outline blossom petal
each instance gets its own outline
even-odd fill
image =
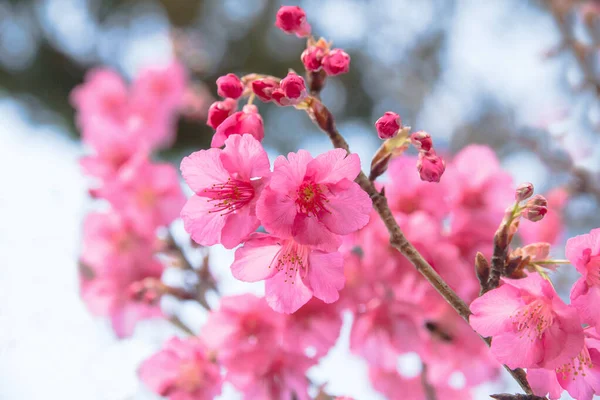
[[[274,310],[278,312],[289,314],[293,313],[312,298],[312,291],[301,279],[298,271],[291,280],[284,272],[279,272],[265,282],[265,298],[270,307]]]
[[[372,207],[372,203],[368,195],[357,183],[349,181],[342,181],[343,186],[349,185],[342,189],[337,185],[333,187],[331,193],[327,198],[328,201],[326,207],[328,211],[321,216],[321,220],[330,231],[337,234],[344,235],[351,233],[365,226],[369,220]]]
[[[221,242],[224,247],[228,249],[231,249],[242,243],[246,237],[255,231],[260,226],[260,222],[256,217],[249,214],[250,211],[247,207],[235,213],[229,214],[225,220],[225,223],[221,233]]]
[[[183,220],[185,229],[191,236],[195,242],[204,246],[210,246],[221,242],[221,233],[225,224],[226,216],[221,216],[219,212],[214,213],[210,212],[213,208],[212,204],[205,198],[193,195],[186,203],[181,212],[181,216]]]
[[[344,286],[345,280],[343,264],[343,258],[340,252],[327,253],[316,250],[309,255],[309,267],[308,274],[305,280],[313,291],[313,295],[326,303],[331,303],[337,301],[339,297],[339,292]]]
[[[296,206],[293,199],[286,195],[273,191],[268,187],[263,190],[259,199],[256,205],[256,214],[263,225],[268,231],[281,237],[286,237],[291,236],[294,219],[297,213]]]
[[[531,338],[518,332],[506,332],[494,337],[492,341],[491,350],[492,354],[501,362],[513,369],[520,368],[540,367],[539,363],[542,361],[544,356],[542,344],[539,340],[531,340]]]
[[[273,190],[287,194],[288,192],[297,190],[298,186],[302,183],[306,174],[308,164],[313,159],[309,152],[300,149],[297,153],[289,153],[287,159],[283,156],[280,156],[275,159],[273,172],[270,185]]]
[[[329,183],[333,184],[337,183],[343,179],[353,180],[357,177],[361,170],[360,159],[357,154],[349,154],[345,149],[337,149],[331,150],[318,156],[309,163],[307,167],[307,175],[311,175],[315,182],[325,184]]]
[[[235,259],[231,267],[232,273],[234,277],[242,281],[249,282],[254,282],[270,278],[278,271],[273,264],[280,249],[281,245],[276,237],[262,234],[256,234],[241,247],[236,250],[235,255]]]
[[[505,326],[511,323],[509,318],[523,305],[519,298],[519,290],[507,284],[486,293],[472,302],[470,307],[473,314],[470,316],[469,321],[474,330],[484,337],[492,336],[504,331]]]
[[[342,242],[342,238],[339,236],[333,233],[315,217],[302,214],[297,214],[293,223],[291,233],[296,241],[301,244],[310,245],[326,251],[337,251]]]
[[[600,322],[600,307],[597,306],[600,304],[600,287],[590,287],[584,278],[580,278],[572,287],[570,297],[572,306],[576,308],[583,322],[597,327]]]
[[[225,168],[231,173],[238,173],[240,179],[247,180],[257,177],[263,177],[269,175],[270,171],[270,163],[266,152],[259,141],[249,134],[242,135],[231,135],[225,141],[225,147],[221,154],[221,160]]]
[[[211,149],[207,150],[201,150],[193,153],[182,160],[180,168],[184,179],[191,189],[196,193],[198,193],[214,184],[225,183],[230,176],[223,165],[220,158],[222,150],[218,149]]]
[[[557,379],[557,375],[554,370],[540,369],[529,369],[527,372],[527,378],[535,395],[544,397],[549,393],[550,400],[556,400],[560,399],[563,389],[560,385]]]

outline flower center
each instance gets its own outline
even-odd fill
[[[556,373],[562,375],[562,379],[566,380],[571,374],[574,381],[579,376],[586,376],[586,369],[591,369],[594,365],[591,359],[587,346],[584,346],[583,349],[577,357],[573,358],[571,362],[567,363],[556,369]]]
[[[299,211],[304,214],[316,216],[323,211],[328,212],[324,204],[328,202],[321,186],[313,182],[305,181],[298,187],[296,203]]]
[[[541,300],[534,300],[534,301],[523,307],[511,318],[514,326],[518,332],[522,333],[521,337],[527,336],[532,340],[541,339],[544,332],[553,322],[553,317],[550,308]]]
[[[292,240],[288,240],[284,245],[278,254],[277,259],[274,265],[278,272],[285,274],[284,282],[294,284],[295,276],[299,271],[301,273],[301,277],[304,277],[308,271],[308,247],[298,244]]]
[[[254,197],[255,192],[254,188],[250,182],[233,179],[229,178],[225,183],[214,184],[209,188],[203,190],[202,194],[210,199],[206,201],[213,203],[213,209],[208,213],[221,213],[221,216],[233,213],[247,205]]]
[[[180,365],[177,381],[177,387],[181,390],[188,393],[193,393],[199,389],[203,384],[203,380],[202,371],[198,364],[194,362],[188,362]]]
[[[586,254],[586,257],[588,260],[586,264],[587,275],[586,278],[587,282],[591,285],[598,286],[600,285],[600,255],[590,256]],[[586,253],[588,250],[591,253],[590,249],[586,249]]]

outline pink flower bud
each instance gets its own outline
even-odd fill
[[[242,95],[244,88],[244,86],[239,78],[234,74],[230,73],[226,75],[219,77],[216,82],[218,89],[217,91],[219,96],[226,98],[238,99]]]
[[[533,222],[539,221],[547,214],[548,210],[548,204],[546,199],[541,195],[534,195],[526,204],[525,208],[522,212],[522,216],[527,219]]]
[[[329,76],[333,76],[349,72],[350,61],[350,57],[347,53],[340,49],[332,49],[328,54],[324,56],[322,61],[322,65],[325,71]]]
[[[252,82],[252,89],[255,95],[262,101],[267,102],[272,100],[272,95],[273,91],[279,88],[279,83],[271,78],[262,78],[264,79],[259,79]]]
[[[515,192],[515,201],[520,202],[529,198],[533,195],[534,189],[533,185],[530,183],[522,183],[522,184],[518,186]]]
[[[376,121],[375,125],[378,135],[380,139],[388,139],[394,137],[398,132],[401,126],[401,119],[399,115],[393,112],[388,111],[381,117]]]
[[[307,71],[315,72],[320,70],[322,66],[322,61],[325,54],[324,49],[318,46],[309,46],[302,52],[301,59]]]
[[[280,82],[280,86],[284,93],[287,98],[292,99],[298,99],[302,98],[306,96],[306,87],[304,79],[295,73],[291,72]]]
[[[419,131],[411,134],[411,141],[414,146],[420,151],[431,151],[433,144],[431,137],[427,132],[423,131]]]
[[[289,105],[287,97],[285,95],[284,91],[280,88],[273,90],[271,97],[272,101],[281,106]]]
[[[421,151],[418,158],[417,165],[417,170],[419,171],[420,177],[423,181],[434,182],[439,182],[440,179],[445,170],[445,161],[440,157],[436,154],[434,150],[428,151]]]
[[[282,6],[276,14],[276,21],[275,25],[284,32],[290,34],[294,34],[298,37],[306,37],[310,35],[311,27],[306,20],[306,15],[304,10],[297,6]]]
[[[207,125],[215,129],[228,117],[237,109],[237,101],[230,98],[228,98],[222,101],[217,101],[212,104],[209,108],[208,112]]]

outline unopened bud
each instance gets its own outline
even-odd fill
[[[230,73],[229,74],[219,77],[216,82],[218,87],[217,91],[220,96],[226,98],[238,99],[242,94],[244,90],[244,86],[240,79],[234,74]]]
[[[215,102],[209,107],[207,121],[207,125],[215,129],[228,117],[237,109],[237,101],[228,97],[226,100],[220,101]]]
[[[322,60],[325,55],[325,51],[322,47],[318,46],[309,46],[303,51],[301,55],[301,59],[307,71],[315,72],[320,70],[322,67]]]
[[[520,202],[529,198],[533,195],[534,189],[533,185],[530,183],[522,183],[522,184],[518,186],[515,192],[515,201]]]
[[[476,274],[479,281],[482,287],[486,286],[489,278],[490,268],[489,263],[485,257],[481,252],[477,252],[475,260]]]
[[[420,177],[423,181],[434,182],[439,182],[441,177],[445,170],[445,163],[443,159],[436,154],[434,150],[426,151],[420,151],[417,163],[417,170],[419,171]]]
[[[295,73],[290,71],[286,77],[281,80],[280,86],[284,93],[287,98],[292,99],[298,99],[306,96],[306,85],[304,79]]]
[[[525,208],[522,212],[522,216],[530,221],[535,222],[542,220],[548,211],[548,207],[547,200],[541,195],[536,195],[526,203]]]
[[[297,6],[282,6],[277,12],[275,25],[284,32],[290,34],[294,34],[299,37],[308,37],[311,31],[311,27],[306,20],[306,14],[304,10]]]
[[[431,151],[433,144],[431,137],[427,132],[423,131],[419,131],[411,134],[411,143],[420,151]]]
[[[252,82],[252,89],[255,95],[261,100],[265,102],[268,102],[272,100],[273,91],[279,88],[279,82],[271,78],[262,78],[264,79],[259,79]]]
[[[380,139],[388,139],[394,137],[398,132],[401,126],[401,120],[400,116],[396,113],[388,111],[381,117],[376,121],[375,125],[378,135]]]
[[[333,49],[327,54],[323,57],[322,64],[323,68],[327,74],[327,75],[332,76],[343,74],[349,72],[350,62],[350,57],[347,53],[340,49]]]

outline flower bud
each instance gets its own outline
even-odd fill
[[[216,101],[209,107],[207,121],[207,125],[215,129],[228,117],[236,110],[237,106],[237,101],[230,98],[228,98],[222,101]]]
[[[421,151],[418,158],[417,165],[417,170],[419,171],[420,177],[423,181],[434,182],[439,182],[440,179],[445,170],[445,163],[443,159],[436,154],[434,150],[428,151]]]
[[[411,143],[420,151],[431,151],[433,144],[431,137],[427,132],[423,131],[419,131],[411,134]]]
[[[279,83],[275,80],[271,78],[262,78],[264,79],[259,79],[252,82],[252,89],[255,95],[261,100],[265,102],[268,102],[272,100],[272,95],[273,91],[279,88]]]
[[[541,195],[536,195],[526,203],[525,208],[522,212],[522,216],[527,219],[533,222],[541,221],[548,211],[548,207],[547,200]]]
[[[333,76],[349,72],[350,61],[350,57],[347,53],[340,49],[332,49],[328,54],[323,57],[322,64],[323,68],[329,76]]]
[[[218,87],[217,92],[219,96],[226,98],[238,99],[242,94],[244,90],[244,86],[240,79],[234,74],[230,73],[226,75],[219,77],[216,82]]]
[[[380,139],[388,139],[394,137],[398,132],[401,126],[401,119],[399,115],[393,112],[388,111],[381,117],[376,121],[375,125],[378,135]]]
[[[297,6],[282,6],[278,11],[276,15],[276,21],[275,25],[284,32],[290,34],[294,34],[298,37],[306,37],[310,35],[311,27],[306,20],[306,14],[304,10]]]
[[[304,79],[295,73],[291,72],[280,82],[280,86],[286,97],[290,99],[298,99],[302,98],[306,96],[306,85]]]
[[[529,198],[533,195],[534,189],[533,185],[530,183],[526,182],[518,186],[515,192],[515,201],[520,202]]]
[[[307,71],[311,71],[314,72],[319,71],[322,67],[322,60],[325,55],[325,51],[322,47],[318,46],[309,46],[302,52],[301,59]]]

